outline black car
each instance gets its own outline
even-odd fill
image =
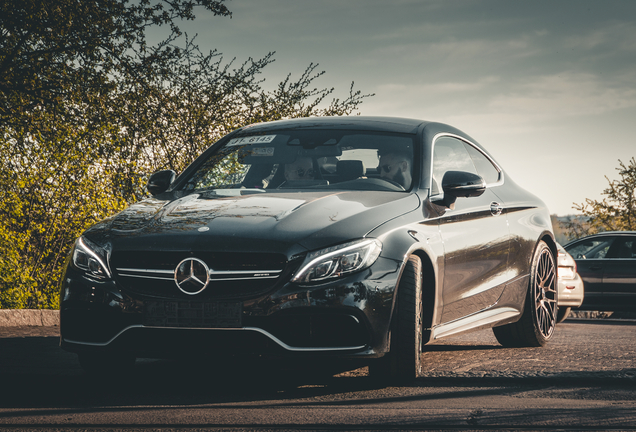
[[[374,376],[417,377],[423,344],[469,330],[493,327],[497,339],[505,346],[541,346],[552,338],[555,327],[557,293],[555,264],[556,248],[548,210],[540,200],[515,184],[495,161],[473,138],[448,125],[417,120],[375,117],[326,117],[278,121],[243,127],[220,139],[178,176],[172,171],[161,171],[149,177],[148,190],[154,195],[91,227],[77,240],[61,286],[61,347],[77,353],[84,369],[103,372],[130,365],[136,357],[158,357],[179,355],[288,356],[365,360]]]
[[[606,311],[636,311],[636,232],[624,232],[606,232],[582,238],[563,246],[576,261],[578,272],[585,284],[585,298],[579,309]]]

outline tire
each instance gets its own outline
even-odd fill
[[[558,307],[557,318],[557,324],[562,322],[566,320],[569,315],[571,311],[571,307],[560,307],[559,309]]]
[[[88,375],[96,377],[110,377],[131,372],[133,370],[136,359],[132,354],[115,352],[111,353],[90,353],[78,353],[79,362],[82,368]]]
[[[531,267],[529,286],[522,316],[517,322],[502,326],[493,328],[493,332],[499,343],[506,347],[535,347],[544,346],[553,336],[557,320],[557,283],[555,259],[553,254],[545,242],[540,241],[536,248]]]
[[[422,264],[420,258],[412,254],[408,259],[397,289],[397,312],[394,317],[390,353],[370,365],[369,373],[372,378],[384,380],[412,381],[420,376],[422,367],[421,358],[423,342],[422,337],[423,320],[422,315]]]

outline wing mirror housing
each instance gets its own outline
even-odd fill
[[[153,173],[150,177],[147,184],[147,190],[154,196],[155,196],[166,191],[172,183],[176,177],[176,172],[172,170],[164,170]]]
[[[444,195],[441,204],[453,210],[456,199],[460,197],[474,197],[481,196],[484,192],[486,188],[485,182],[481,176],[473,173],[462,171],[447,171],[442,180],[442,188]]]
[[[442,180],[442,188],[445,194],[450,194],[456,197],[474,197],[481,196],[484,192],[486,188],[485,182],[481,176],[471,173],[463,171],[447,171]]]

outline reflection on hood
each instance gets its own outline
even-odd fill
[[[320,241],[328,242],[330,237],[360,238],[381,223],[419,207],[419,198],[413,194],[398,194],[390,192],[367,191],[343,192],[280,193],[272,194],[262,193],[225,197],[214,194],[194,194],[167,201],[150,198],[131,206],[103,224],[99,224],[91,230],[96,234],[98,230],[104,235],[109,227],[111,237],[142,238],[149,242],[153,236],[189,237],[194,235],[200,240],[202,235],[218,243],[227,241],[248,243],[257,240],[283,241],[288,244],[314,237]],[[186,240],[174,238],[175,245]]]

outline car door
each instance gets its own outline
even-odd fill
[[[577,271],[583,280],[584,284],[585,295],[583,304],[585,308],[596,307],[602,307],[603,301],[603,279],[606,266],[608,262],[607,255],[611,246],[615,239],[613,236],[603,236],[599,237],[589,237],[568,245],[565,249],[575,259],[577,266]]]
[[[636,236],[618,236],[607,253],[602,280],[602,303],[606,309],[615,310],[636,310]]]
[[[449,322],[482,310],[494,304],[501,294],[505,286],[509,251],[509,230],[504,209],[504,204],[489,186],[480,197],[457,198],[452,209],[443,209],[439,227],[444,247],[444,270],[442,322]],[[442,194],[441,180],[447,171],[465,171],[481,175],[489,185],[496,184],[500,177],[500,170],[479,150],[467,142],[453,136],[443,136],[437,138],[434,144],[433,159],[433,177],[431,197]]]

